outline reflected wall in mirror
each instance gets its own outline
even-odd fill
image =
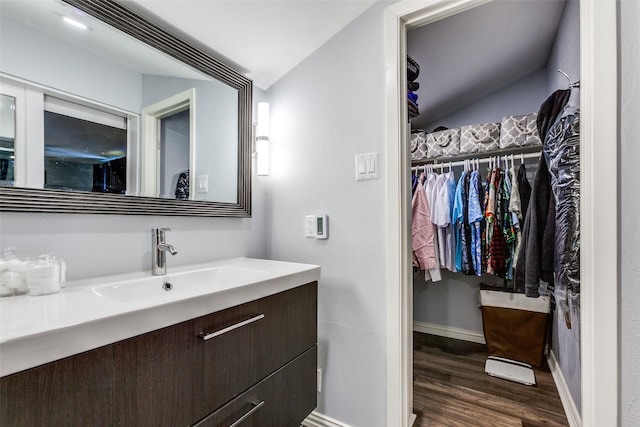
[[[5,94],[0,94],[0,186],[14,186],[14,181],[15,145],[15,97]]]
[[[36,2],[2,0],[0,30],[0,91],[2,95],[0,134],[0,209],[6,210],[223,216],[250,216],[251,122],[251,81],[203,52],[114,1],[70,0],[40,0]],[[62,17],[72,17],[85,25],[85,29],[69,26]]]

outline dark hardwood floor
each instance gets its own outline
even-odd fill
[[[483,371],[487,355],[486,346],[478,344],[414,332],[414,412],[418,417],[413,427],[449,426],[454,427],[510,427],[569,426],[551,374],[548,368],[535,369],[537,386],[529,386],[489,376]]]

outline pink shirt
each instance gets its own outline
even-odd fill
[[[434,243],[434,229],[431,220],[431,214],[425,191],[421,188],[424,181],[424,174],[420,175],[418,187],[415,192],[412,201],[412,247],[415,260],[416,259],[421,270],[427,270],[437,268]]]

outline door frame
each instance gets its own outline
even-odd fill
[[[161,120],[167,117],[189,109],[189,167],[191,172],[189,176],[189,188],[194,189],[195,162],[196,156],[196,106],[195,99],[196,95],[195,88],[191,88],[143,108],[141,115],[142,129],[140,151],[140,194],[149,197],[160,197],[160,164]],[[188,198],[194,199],[193,190]]]
[[[617,181],[618,151],[618,28],[616,0],[580,0],[581,138],[581,351],[582,425],[586,427],[617,426],[620,419],[619,326],[618,305],[619,283],[618,260],[618,185]],[[387,189],[387,426],[409,427],[412,422],[412,332],[413,318],[410,252],[410,167],[408,144],[406,101],[403,96],[406,86],[406,30],[449,17],[492,0],[403,0],[388,7],[385,12],[386,117]]]

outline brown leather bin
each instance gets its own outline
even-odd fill
[[[529,298],[520,294],[494,295],[505,293],[501,292],[482,290],[481,295],[481,304],[484,334],[489,354],[526,363],[536,367],[542,367],[547,333],[547,323],[549,319],[549,306],[548,299],[541,300]],[[483,294],[490,291],[493,295]]]

